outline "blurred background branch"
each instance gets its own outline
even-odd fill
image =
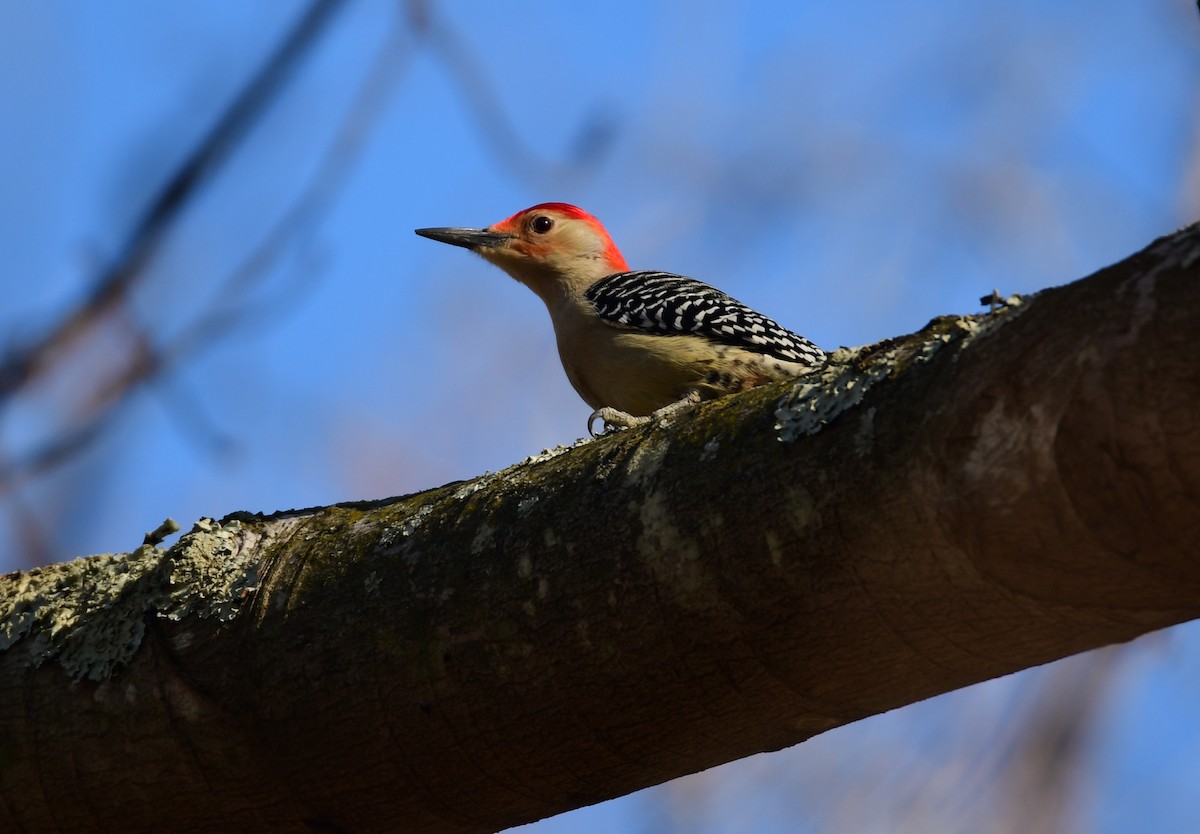
[[[209,280],[213,288],[203,303],[167,305],[139,318],[130,297],[137,284],[154,278],[155,257],[211,180],[215,179],[260,123],[351,2],[317,0],[308,6],[282,40],[152,197],[113,259],[84,286],[78,301],[31,339],[10,344],[0,365],[0,410],[28,388],[54,389],[51,417],[40,438],[19,449],[0,449],[0,497],[70,460],[103,435],[132,395],[142,386],[159,380],[165,406],[175,415],[177,428],[215,453],[227,453],[237,441],[227,431],[211,424],[202,407],[177,408],[180,400],[195,400],[184,385],[166,379],[177,366],[239,334],[260,334],[293,306],[305,303],[307,287],[321,267],[293,268],[286,285],[258,298],[253,295],[289,249],[312,239],[384,112],[413,57],[414,45],[424,42],[459,85],[464,102],[477,116],[482,137],[515,172],[532,179],[582,170],[577,162],[558,165],[539,159],[514,135],[471,50],[457,39],[452,29],[434,20],[429,6],[420,0],[398,3],[387,36],[350,98],[351,104],[302,190],[223,281]],[[56,556],[24,502],[15,499],[6,503],[24,545],[28,565],[52,560]],[[176,319],[168,332],[159,325],[168,317]]]
[[[0,404],[43,371],[90,328],[114,307],[122,304],[130,288],[144,276],[147,267],[174,222],[266,108],[338,8],[338,0],[320,0],[312,4],[275,53],[265,63],[153,198],[144,214],[138,219],[114,261],[87,285],[80,302],[40,336],[28,344],[11,346],[0,368]]]

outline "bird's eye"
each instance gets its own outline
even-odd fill
[[[532,220],[531,227],[534,232],[540,234],[544,234],[550,231],[554,227],[554,222],[550,217],[544,216],[537,216]]]

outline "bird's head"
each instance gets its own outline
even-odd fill
[[[567,203],[543,203],[524,210],[485,229],[461,228],[431,228],[415,230],[418,235],[469,249],[507,272],[514,278],[528,286],[549,304],[561,297],[576,295],[606,275],[629,270],[626,261],[600,222],[589,213]]]

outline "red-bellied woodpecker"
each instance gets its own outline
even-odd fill
[[[598,418],[608,426],[629,426],[667,415],[695,403],[806,372],[825,361],[822,349],[713,287],[684,276],[655,271],[632,271],[600,222],[585,211],[564,203],[543,203],[520,212],[488,228],[431,228],[415,230],[418,235],[470,249],[526,285],[543,300],[550,314],[563,367],[576,392],[595,410],[588,421],[589,433]]]

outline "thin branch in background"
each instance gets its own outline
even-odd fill
[[[231,305],[228,300],[242,294],[265,275],[288,245],[309,235],[334,203],[336,193],[341,189],[409,66],[413,56],[410,34],[402,19],[398,18],[373,61],[335,136],[302,194],[253,250],[222,284],[207,314],[195,323],[190,332],[178,340],[179,348],[186,351],[185,344],[197,338],[204,339],[211,327],[231,328],[230,318],[259,320],[268,309],[276,316],[281,304],[293,303],[298,296],[293,285],[279,297],[263,300],[251,308],[243,297]]]
[[[47,531],[46,527],[33,509],[22,500],[12,497],[5,502],[5,509],[15,532],[14,538],[17,542],[24,560],[28,565],[46,564],[60,557],[51,547],[51,537]]]
[[[647,810],[657,818],[654,831],[689,832],[704,828],[707,821],[725,819],[729,809],[721,800],[720,785],[740,784],[764,795],[756,804],[765,814],[784,813],[799,828],[836,831],[884,829],[896,832],[967,831],[989,834],[1011,831],[1061,833],[1073,830],[1088,746],[1125,647],[1109,647],[1010,680],[985,700],[957,696],[945,703],[936,715],[914,722],[924,735],[882,736],[873,739],[866,759],[852,755],[831,761],[813,758],[814,748],[802,746],[778,755],[775,763],[745,761],[730,765],[730,774],[716,768],[647,792]],[[929,736],[931,722],[937,722],[938,736]]]
[[[81,424],[58,432],[55,436],[32,451],[11,462],[0,461],[0,494],[10,493],[24,483],[55,468],[75,456],[85,448],[99,435],[113,415],[110,409]]]
[[[122,300],[141,276],[183,208],[218,169],[283,88],[336,12],[350,5],[338,0],[315,0],[281,44],[150,202],[114,260],[92,283],[83,300],[41,336],[14,350],[0,365],[0,403],[52,364],[60,349],[75,339],[115,304]]]
[[[304,193],[247,258],[222,283],[211,304],[167,346],[156,347],[149,332],[135,323],[125,309],[123,328],[134,344],[124,362],[96,386],[81,412],[84,418],[57,436],[0,469],[0,494],[68,460],[70,455],[98,437],[102,427],[140,385],[162,381],[173,370],[221,342],[238,329],[260,326],[268,311],[277,320],[284,304],[295,304],[303,295],[291,281],[287,293],[252,304],[243,297],[267,272],[290,244],[312,229],[334,202],[335,193],[342,187],[410,62],[412,51],[405,27],[398,21],[373,62],[335,136]],[[189,412],[184,428],[192,436],[204,439],[205,444],[227,450],[233,442],[217,427]],[[178,417],[182,412],[173,408],[170,412]]]
[[[145,381],[167,414],[182,433],[213,456],[228,457],[239,450],[239,439],[223,429],[209,412],[204,399],[191,387],[182,383],[179,378],[171,374],[159,374]]]
[[[440,23],[425,0],[413,0],[408,4],[410,21],[414,29],[438,59],[460,91],[482,134],[488,141],[498,161],[521,176],[546,188],[563,189],[564,181],[585,176],[611,147],[616,127],[611,119],[595,114],[585,120],[570,145],[574,151],[565,162],[557,162],[544,156],[521,139],[506,115],[495,90],[489,82],[489,74],[468,44],[454,30]]]
[[[529,177],[559,181],[568,173],[579,173],[582,160],[593,159],[608,146],[607,132],[584,132],[580,145],[589,147],[575,164],[551,163],[529,152],[510,127],[473,54],[452,31],[434,23],[424,0],[409,0],[368,71],[338,131],[303,194],[227,279],[207,307],[166,346],[157,346],[150,330],[134,327],[126,307],[130,289],[140,280],[183,208],[218,171],[309,54],[336,11],[348,5],[331,0],[314,2],[281,44],[157,194],[113,262],[97,278],[81,304],[40,337],[15,351],[0,366],[0,402],[69,355],[64,348],[114,313],[127,320],[131,354],[117,359],[107,377],[90,381],[91,391],[54,437],[0,465],[0,493],[12,493],[16,487],[60,465],[96,439],[136,388],[156,381],[236,331],[260,324],[268,312],[277,319],[281,306],[300,298],[293,280],[286,293],[252,302],[247,297],[291,244],[313,228],[333,202],[413,57],[412,30],[428,40],[458,83],[466,100],[479,118],[482,131],[515,168]],[[189,434],[227,449],[227,439],[216,426],[186,425]]]
[[[176,366],[214,344],[244,328],[257,327],[269,314],[277,320],[283,308],[295,305],[305,294],[297,291],[295,280],[289,283],[287,292],[252,303],[244,298],[247,291],[260,281],[292,242],[306,238],[335,202],[335,195],[344,184],[411,62],[412,51],[407,29],[398,19],[372,64],[334,138],[302,195],[226,280],[207,310],[179,335],[166,350],[163,366]],[[170,394],[162,398],[173,415],[184,417],[194,432],[220,442],[221,448],[230,448],[234,441],[206,422],[196,423],[198,411],[190,408],[180,409],[172,400],[180,395],[179,385],[172,385]],[[297,270],[295,276],[316,276],[318,269]],[[157,382],[165,384],[166,375],[160,373]],[[235,304],[230,299],[241,295]]]
[[[1072,813],[1090,738],[1120,649],[1113,647],[1077,657],[1014,681],[1015,687],[1002,706],[984,707],[962,703],[958,708],[976,710],[976,717],[996,715],[994,735],[976,731],[974,750],[960,745],[939,755],[944,765],[914,769],[894,792],[905,799],[895,829],[906,831],[942,830],[987,832],[1067,832],[1075,829]],[[946,724],[962,728],[965,724],[950,719]]]
[[[1078,823],[1071,813],[1079,807],[1074,800],[1082,781],[1082,769],[1088,758],[1088,742],[1093,736],[1104,701],[1119,661],[1125,654],[1125,647],[1118,645],[1095,651],[1049,670],[1029,708],[1019,722],[1019,739],[1006,752],[996,782],[999,805],[1007,810],[1004,818],[987,827],[994,831],[1020,830],[1029,834],[1058,834],[1078,829]]]
[[[110,351],[112,359],[104,369],[106,375],[92,384],[79,404],[60,419],[54,433],[46,440],[29,450],[0,462],[0,494],[11,494],[24,484],[68,461],[97,439],[112,422],[121,404],[127,400],[140,380],[152,377],[159,366],[159,357],[148,335],[133,322],[126,304],[116,306],[104,320],[111,325],[119,325],[118,332],[125,338],[127,346],[118,351]]]

